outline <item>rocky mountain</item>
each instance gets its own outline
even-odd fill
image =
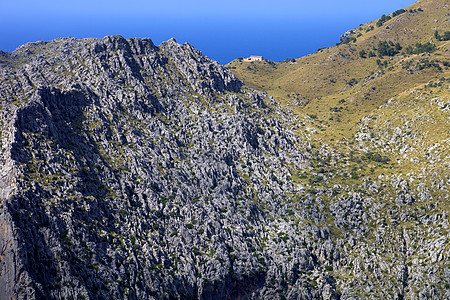
[[[288,103],[248,87],[229,70],[204,56],[189,44],[180,45],[173,39],[156,46],[148,39],[125,39],[119,36],[110,36],[103,39],[83,39],[65,38],[23,45],[12,53],[0,53],[0,202],[0,299],[412,299],[444,299],[450,297],[449,172],[449,80],[440,73],[438,79],[391,96],[361,117],[353,126],[352,134],[331,141],[323,136],[329,131],[320,114],[301,114]],[[342,119],[352,114],[335,106]],[[341,105],[352,103],[351,98],[342,98]],[[295,101],[306,100],[298,95]]]
[[[408,7],[382,16],[378,19],[348,31],[342,35],[341,42],[335,46],[323,48],[308,56],[276,63],[269,61],[247,63],[239,58],[227,65],[241,79],[251,87],[267,91],[283,107],[291,112],[305,126],[295,131],[299,134],[306,133],[306,140],[314,147],[310,158],[311,166],[296,173],[294,180],[304,185],[312,198],[324,201],[324,206],[316,205],[327,219],[317,225],[328,223],[331,239],[343,258],[338,265],[334,264],[330,274],[336,281],[337,292],[342,299],[445,299],[450,297],[449,214],[450,205],[448,187],[449,182],[450,134],[449,112],[450,98],[450,50],[449,3],[445,0],[421,0]]]
[[[307,166],[308,150],[290,130],[290,116],[279,109],[270,97],[247,88],[228,70],[203,56],[189,44],[181,45],[171,40],[157,47],[149,40],[108,37],[102,39],[66,39],[26,44],[11,54],[3,54],[1,85],[1,160],[1,250],[1,299],[86,298],[208,298],[271,297],[280,293],[310,297],[324,293],[330,297],[336,294],[334,281],[325,270],[324,256],[340,257],[329,240],[329,229],[290,219],[306,213],[295,208],[288,195],[301,191],[303,187],[290,179],[292,169],[301,169]],[[301,273],[313,272],[321,279],[320,287],[299,279]],[[313,251],[321,251],[323,257],[319,259]]]
[[[421,0],[408,7],[382,16],[378,19],[345,32],[336,46],[323,48],[308,56],[276,63],[270,61],[247,63],[239,58],[227,65],[239,78],[252,87],[264,90],[305,125],[297,133],[307,132],[306,140],[315,147],[311,154],[311,167],[298,172],[295,180],[301,183],[317,197],[318,191],[330,190],[326,196],[320,196],[326,203],[322,213],[330,216],[327,221],[339,253],[347,259],[339,268],[334,264],[331,274],[336,281],[337,290],[343,299],[447,299],[450,293],[449,220],[449,151],[450,129],[449,117],[450,89],[450,51],[449,2],[444,0]],[[342,191],[356,197],[350,201],[341,195],[333,195],[331,191]]]

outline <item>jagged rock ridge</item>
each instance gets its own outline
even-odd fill
[[[102,39],[64,39],[26,44],[12,53],[0,53],[0,150],[0,288],[0,299],[82,299],[170,299],[175,298],[228,299],[315,299],[440,299],[449,297],[448,165],[448,138],[438,142],[430,129],[448,132],[448,98],[440,89],[448,80],[443,78],[433,92],[413,90],[391,99],[371,114],[361,119],[354,138],[338,142],[352,150],[349,154],[314,139],[313,117],[300,118],[280,108],[271,97],[248,88],[227,69],[208,59],[188,44],[180,45],[172,39],[156,47],[149,39],[125,39],[115,36]],[[400,166],[416,165],[401,172]]]
[[[2,98],[2,209],[1,213],[2,235],[2,297],[33,298],[183,298],[270,297],[280,293],[311,297],[322,290],[298,279],[298,271],[311,271],[318,262],[307,247],[310,242],[305,233],[318,228],[297,224],[304,232],[285,222],[272,220],[279,202],[289,194],[303,187],[288,180],[291,166],[306,166],[305,153],[294,134],[282,126],[290,117],[279,110],[269,97],[246,88],[230,71],[203,56],[189,44],[179,45],[172,39],[157,47],[148,39],[124,39],[120,36],[101,39],[61,39],[24,45],[11,54],[3,54]],[[333,280],[324,275],[322,287],[333,297]]]

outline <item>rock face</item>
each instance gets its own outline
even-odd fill
[[[402,207],[434,197],[425,184],[416,190],[401,178],[365,179],[358,183],[306,189],[300,173],[328,161],[327,169],[339,164],[340,156],[324,148],[317,150],[303,138],[305,130],[295,135],[292,130],[302,126],[289,113],[280,109],[270,96],[248,88],[227,69],[204,56],[189,44],[180,45],[172,39],[156,47],[149,39],[124,39],[118,35],[101,39],[60,39],[23,45],[12,53],[0,53],[0,142],[0,299],[198,299],[314,299],[356,299],[360,297],[415,297],[415,288],[421,289],[420,297],[440,298],[448,296],[448,245],[448,215],[431,213],[422,216],[421,223],[438,222],[441,228],[432,232],[421,229],[420,234],[397,227],[399,221],[411,222],[413,212],[403,213]],[[334,176],[349,176],[318,168],[308,183],[327,182]],[[386,191],[392,192],[400,208],[390,211],[382,201],[391,201]],[[427,248],[432,254],[428,266],[424,258],[413,260],[415,253],[423,254]],[[439,193],[448,201],[446,182],[440,181]],[[383,259],[391,253],[393,258],[387,262]],[[421,278],[422,271],[433,276]],[[376,246],[368,239],[375,236]],[[381,291],[375,288],[387,283]]]
[[[288,180],[290,166],[305,167],[305,156],[295,136],[281,125],[290,117],[279,111],[270,97],[248,89],[228,70],[207,58],[188,44],[180,45],[173,39],[157,47],[148,39],[124,39],[120,36],[101,39],[61,39],[24,45],[11,54],[3,54],[3,75],[1,79],[2,117],[1,240],[2,258],[1,273],[2,299],[57,298],[191,298],[262,297],[288,292],[308,297],[318,294],[319,289],[303,282],[295,289],[288,289],[288,285],[300,284],[298,272],[312,270],[316,264],[303,233],[284,222],[272,222],[269,208],[300,187]],[[332,280],[328,280],[327,291],[333,296]]]

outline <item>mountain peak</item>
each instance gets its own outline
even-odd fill
[[[244,278],[256,283],[263,276],[263,261],[252,255],[245,240],[250,234],[262,236],[263,232],[259,222],[267,218],[252,200],[254,190],[246,179],[250,171],[238,162],[245,157],[249,166],[255,166],[265,159],[269,159],[260,169],[262,181],[269,173],[284,178],[289,171],[277,153],[290,153],[289,162],[301,166],[306,162],[294,135],[274,116],[287,117],[267,95],[248,89],[227,69],[206,57],[189,45],[180,45],[171,40],[157,47],[148,39],[127,39],[117,36],[109,36],[102,39],[65,39],[27,44],[8,58],[0,79],[1,111],[1,203],[0,223],[5,227],[0,242],[4,260],[0,270],[1,298],[26,297],[56,298],[63,294],[89,298],[116,298],[128,291],[127,282],[121,273],[125,265],[133,280],[141,282],[126,293],[130,297],[159,298],[169,290],[172,297],[211,295],[217,279],[229,283],[217,288],[220,295],[250,295],[254,292],[266,293],[256,287],[240,289]],[[232,249],[241,249],[238,260],[246,267],[233,268]],[[268,256],[263,260],[272,270],[276,268],[275,259]],[[272,199],[273,192],[260,190],[261,198]],[[245,235],[228,231],[230,226],[243,228]],[[167,265],[164,261],[173,257],[184,257],[182,261],[174,260]],[[255,279],[247,272],[262,272]],[[13,276],[20,272],[24,281]],[[117,283],[117,278],[124,278],[123,283]],[[257,249],[256,238],[251,247]]]
[[[449,178],[449,54],[443,7],[448,3],[437,1],[420,1],[404,11],[398,11],[359,27],[348,33],[347,43],[324,49],[306,57],[278,63],[235,61],[230,65],[242,81],[227,68],[215,62],[187,43],[179,44],[173,39],[156,46],[151,39],[112,37],[79,39],[67,38],[25,44],[12,53],[0,53],[0,299],[195,299],[429,299],[450,299],[448,284]],[[266,91],[257,91],[245,85],[243,81]]]

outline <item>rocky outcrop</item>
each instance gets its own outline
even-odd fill
[[[125,39],[119,36],[110,36],[103,39],[60,39],[23,45],[12,53],[0,53],[0,130],[0,287],[0,299],[117,299],[171,299],[175,298],[228,299],[271,299],[279,297],[289,299],[352,299],[365,296],[392,298],[414,297],[420,287],[424,296],[445,297],[448,249],[444,247],[448,225],[447,214],[436,212],[436,199],[448,199],[446,181],[437,175],[433,183],[418,183],[419,176],[385,176],[358,178],[357,170],[349,169],[347,162],[362,158],[382,164],[390,161],[365,142],[378,136],[362,121],[355,140],[366,155],[347,159],[344,154],[323,145],[317,150],[299,120],[279,107],[269,95],[248,88],[227,69],[204,56],[189,44],[180,45],[172,39],[156,47],[150,39]],[[412,224],[436,223],[440,227],[412,229]],[[407,142],[406,130],[400,128],[393,132]],[[396,137],[387,135],[382,138],[395,144]],[[421,279],[421,271],[431,275],[428,279]],[[430,254],[430,263],[424,256],[427,250]]]
[[[270,216],[285,207],[278,201],[302,187],[289,180],[291,166],[306,167],[305,154],[296,137],[282,125],[290,120],[268,96],[248,89],[228,70],[207,58],[188,44],[182,45],[170,40],[157,47],[148,39],[124,39],[120,36],[101,39],[78,40],[70,38],[24,45],[7,57],[2,78],[2,161],[2,189],[1,238],[3,298],[122,298],[211,298],[268,297],[281,293],[310,297],[320,294],[321,288],[299,279],[298,274],[320,267],[307,245],[311,243],[306,235],[308,229]],[[331,299],[335,296],[333,279],[324,276],[323,286]]]

